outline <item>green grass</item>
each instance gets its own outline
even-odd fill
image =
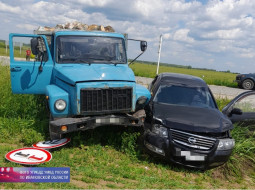
[[[254,125],[248,126],[236,126],[232,132],[233,136],[236,141],[236,146],[233,154],[228,162],[223,166],[204,172],[184,168],[155,159],[153,159],[144,153],[140,145],[142,131],[138,128],[128,128],[107,126],[84,132],[79,132],[67,135],[73,138],[69,144],[52,152],[53,159],[49,162],[38,166],[39,167],[70,167],[71,173],[71,183],[4,183],[0,184],[1,189],[13,188],[14,189],[57,189],[96,188],[131,189],[135,188],[142,189],[148,188],[159,189],[180,189],[237,188],[255,188],[255,163],[254,158],[255,154],[254,129]],[[15,95],[11,93],[9,71],[9,67],[0,66],[0,85],[1,89],[0,94],[0,167],[22,167],[22,166],[5,160],[4,155],[8,152],[14,149],[30,146],[35,142],[48,139],[48,113],[45,107],[43,96],[27,95]],[[220,108],[224,106],[229,100],[217,100]]]
[[[220,72],[208,70],[196,69],[190,68],[192,69],[186,68],[181,68],[170,66],[160,66],[159,69],[159,73],[166,72],[178,73],[187,74],[199,77],[206,81],[207,84],[211,84],[215,85],[233,87],[237,87],[237,83],[234,83],[233,80],[235,80],[236,74],[231,73],[227,72]],[[153,78],[156,76],[156,70],[157,66],[155,65],[139,63],[135,63],[130,65],[136,76],[139,76]]]

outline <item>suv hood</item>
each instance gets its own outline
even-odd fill
[[[202,108],[183,106],[179,106],[163,104],[154,103],[154,116],[158,120],[162,120],[162,122],[166,127],[176,129],[192,132],[205,133],[220,133],[224,132],[233,128],[233,126],[230,120],[217,109],[206,108]]]
[[[133,71],[126,65],[120,64],[115,66],[111,64],[93,64],[89,65],[85,64],[74,64],[72,65],[65,65],[57,66],[54,70],[55,77],[68,83],[72,85],[76,85],[74,84],[78,82],[91,81],[123,81],[130,81],[135,82],[135,77]]]

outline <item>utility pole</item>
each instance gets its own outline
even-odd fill
[[[7,49],[8,51],[7,47],[9,43],[6,39],[5,41],[6,49],[6,55],[7,53]]]
[[[157,70],[156,74],[158,75],[159,68],[160,56],[161,52],[162,40],[162,33],[160,36],[159,46],[158,55],[158,59]]]
[[[22,43],[21,41],[19,45],[20,45],[20,54],[21,56],[21,51]]]

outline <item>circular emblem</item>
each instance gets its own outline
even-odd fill
[[[195,144],[196,143],[196,139],[193,137],[189,137],[188,140],[190,144]]]
[[[13,162],[26,165],[35,165],[50,161],[52,157],[51,153],[46,150],[37,148],[20,148],[22,149],[18,149],[8,152],[5,156],[5,158],[10,161]]]
[[[37,148],[46,149],[50,149],[60,147],[65,145],[70,142],[71,139],[69,138],[65,138],[56,140],[48,141],[42,141],[32,145],[33,147]]]

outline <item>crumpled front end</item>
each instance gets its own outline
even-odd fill
[[[204,170],[216,167],[221,165],[225,163],[229,158],[232,152],[234,145],[234,140],[229,136],[228,132],[218,134],[214,136],[207,134],[200,134],[194,133],[173,129],[164,128],[155,130],[153,129],[146,129],[144,136],[144,144],[146,148],[149,152],[155,156],[160,157],[168,161],[185,166]]]

